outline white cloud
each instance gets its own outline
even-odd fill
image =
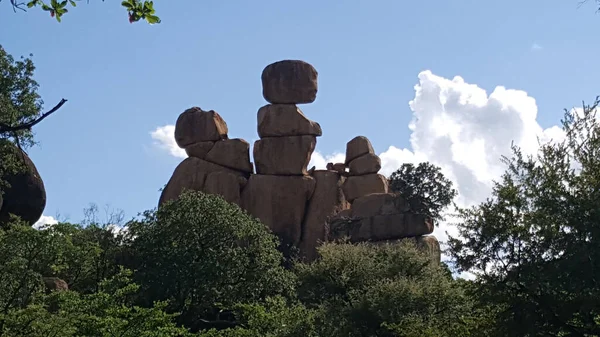
[[[430,71],[423,71],[418,76],[419,83],[415,86],[415,96],[408,104],[414,115],[409,125],[410,133],[410,149],[403,149],[393,146],[379,154],[382,161],[382,174],[388,175],[405,163],[415,163],[428,161],[440,167],[445,175],[452,181],[459,192],[457,204],[463,207],[479,204],[491,195],[492,181],[499,178],[505,170],[505,165],[500,161],[501,155],[511,155],[511,141],[522,149],[525,154],[534,154],[539,147],[540,142],[555,141],[564,139],[564,133],[557,125],[543,130],[536,120],[538,111],[535,99],[529,96],[525,91],[508,89],[499,85],[488,95],[486,91],[476,85],[467,83],[460,77],[448,79],[435,75]],[[448,216],[448,220],[435,229],[434,234],[441,241],[447,241],[446,231],[452,235],[457,235],[456,229],[450,223],[454,220]],[[318,153],[315,162],[323,162],[324,155]],[[462,277],[473,277],[463,273]]]
[[[539,51],[543,49],[543,47],[537,43],[533,43],[530,48],[532,52],[533,51]]]
[[[184,149],[180,148],[177,144],[174,137],[175,125],[166,125],[164,126],[158,127],[150,133],[151,136],[154,141],[154,145],[158,148],[169,153],[171,155],[178,158],[186,158],[188,157]]]
[[[328,162],[335,163],[343,163],[345,158],[345,153],[336,153],[329,155],[322,155],[320,152],[316,151],[312,155],[308,167],[309,169],[314,166],[318,169],[325,169]]]
[[[58,223],[58,221],[54,218],[55,217],[42,215],[38,221],[33,225],[33,228],[38,229],[42,229]]]
[[[456,77],[451,80],[435,75],[429,71],[423,71],[418,76],[419,82],[415,87],[415,98],[408,103],[413,113],[413,118],[408,127],[412,132],[410,136],[411,152],[421,161],[425,160],[441,167],[445,175],[453,181],[459,193],[457,203],[462,206],[478,204],[491,194],[492,180],[498,179],[505,170],[505,165],[500,161],[501,155],[511,155],[510,145],[512,141],[527,154],[534,154],[539,147],[539,141],[544,142],[564,138],[562,130],[556,126],[544,130],[536,120],[538,111],[535,99],[529,96],[525,91],[509,89],[498,85],[489,96],[486,91],[476,85],[467,83],[460,77]],[[455,235],[455,230],[447,224],[441,224],[435,233],[440,239],[446,239],[445,230]]]

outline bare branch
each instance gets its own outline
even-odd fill
[[[68,101],[63,98],[58,104],[49,111],[43,114],[38,118],[32,121],[14,126],[11,126],[0,122],[0,133],[10,132],[14,132],[22,130],[28,130],[59,109]]]

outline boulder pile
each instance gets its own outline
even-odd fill
[[[176,168],[171,178],[163,190],[158,204],[177,198],[186,189],[221,195],[225,200],[240,205],[241,201],[240,189],[246,184],[253,169],[249,154],[249,143],[242,139],[229,139],[227,124],[218,113],[212,110],[205,111],[198,107],[193,107],[183,112],[176,121],[175,138],[178,145],[185,150],[189,157],[180,163]]]
[[[420,237],[433,231],[433,223],[430,219],[410,212],[410,207],[397,196],[388,192],[388,179],[379,173],[381,162],[369,140],[363,136],[356,137],[347,143],[345,163],[329,163],[326,170],[307,169],[311,156],[322,133],[321,126],[307,117],[297,105],[315,102],[318,89],[316,68],[306,62],[297,60],[285,60],[268,65],[262,72],[262,93],[268,104],[257,110],[257,131],[260,139],[255,142],[253,148],[254,168],[249,156],[249,143],[242,139],[229,139],[227,124],[217,112],[193,107],[183,112],[177,120],[175,134],[176,143],[190,156],[178,165],[160,197],[159,204],[176,199],[185,188],[220,195],[225,199],[240,206],[269,227],[281,240],[284,251],[296,246],[307,260],[317,258],[316,246],[325,241],[347,237],[352,241],[369,241],[384,242],[410,237],[418,237],[417,242],[439,258],[439,246],[429,244],[435,237]]]

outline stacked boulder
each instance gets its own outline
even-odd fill
[[[348,177],[342,187],[346,199],[351,203],[351,207],[338,213],[330,219],[329,228],[330,228],[329,239],[334,240],[347,238],[352,242],[371,242],[377,244],[393,242],[404,239],[415,240],[418,247],[428,253],[438,264],[440,260],[440,247],[436,237],[427,235],[432,233],[434,228],[432,219],[425,215],[413,212],[414,207],[400,195],[388,192],[388,181],[386,177],[377,173],[381,168],[381,159],[374,153],[371,143],[366,137],[358,136],[348,142],[347,147],[345,164],[348,168]]]
[[[378,173],[381,168],[381,160],[375,153],[371,143],[365,136],[357,136],[347,143],[345,163],[349,170],[348,174],[349,176],[342,188],[345,196],[348,201],[352,203],[356,199],[363,196],[374,193],[388,193],[388,181],[386,177]]]
[[[426,215],[414,213],[410,205],[402,196],[391,193],[373,193],[355,199],[350,209],[340,212],[330,220],[330,240],[336,240],[346,238],[353,242],[371,242],[376,244],[389,243],[404,239],[414,240],[419,248],[427,252],[438,264],[440,260],[440,246],[435,236],[430,235],[434,229],[433,220]]]
[[[242,193],[242,207],[266,224],[273,232],[279,236],[285,246],[299,246],[303,235],[303,227],[311,199],[317,188],[317,180],[308,173],[307,166],[316,145],[316,138],[323,134],[319,124],[307,118],[296,105],[310,103],[316,99],[317,87],[317,71],[307,62],[292,60],[285,60],[268,65],[263,71],[262,76],[263,97],[270,103],[258,109],[257,120],[257,129],[260,139],[254,143],[253,154],[257,173],[252,175]]]
[[[185,150],[189,157],[180,163],[175,170],[171,178],[163,190],[159,202],[159,206],[167,201],[175,199],[186,189],[221,195],[226,201],[241,205],[241,191],[253,170],[249,154],[249,143],[242,139],[229,139],[227,124],[218,113],[212,110],[206,111],[196,107],[185,110],[178,118],[175,127],[175,139],[178,145]]]
[[[175,134],[176,143],[190,156],[179,164],[161,195],[159,205],[176,198],[186,189],[221,195],[227,200],[240,206],[267,226],[281,239],[283,252],[288,252],[293,245],[307,261],[317,259],[317,248],[322,242],[348,237],[354,242],[368,241],[376,244],[407,238],[416,239],[418,246],[428,251],[439,261],[439,244],[434,236],[422,236],[433,232],[433,222],[425,216],[413,213],[409,204],[397,195],[388,193],[388,182],[385,176],[378,173],[381,168],[381,160],[375,153],[369,140],[363,136],[356,137],[347,143],[345,163],[329,163],[326,170],[306,169],[322,131],[320,125],[306,117],[297,105],[315,102],[317,91],[317,71],[308,63],[296,60],[284,60],[267,66],[261,75],[263,95],[268,104],[259,109],[257,115],[257,131],[260,139],[255,142],[253,150],[255,173],[249,155],[249,143],[242,139],[229,139],[227,125],[218,113],[194,107],[183,112],[177,120]]]

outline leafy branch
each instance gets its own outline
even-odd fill
[[[40,122],[44,119],[58,110],[68,101],[66,99],[62,99],[57,105],[47,112],[43,114],[39,117],[31,121],[24,123],[12,126],[4,123],[0,123],[0,134],[10,132],[14,132],[24,130],[28,130]]]
[[[18,10],[26,11],[25,6],[28,8],[39,6],[45,11],[49,12],[51,17],[54,17],[60,23],[63,15],[69,12],[67,6],[76,7],[78,2],[82,0],[50,0],[49,2],[41,0],[31,0],[25,4],[24,2],[19,2],[19,0],[9,0],[12,6],[14,11]],[[140,20],[145,20],[150,24],[156,24],[161,22],[160,18],[155,15],[155,11],[153,1],[141,0],[125,0],[120,4],[127,9],[130,23],[136,22]]]

